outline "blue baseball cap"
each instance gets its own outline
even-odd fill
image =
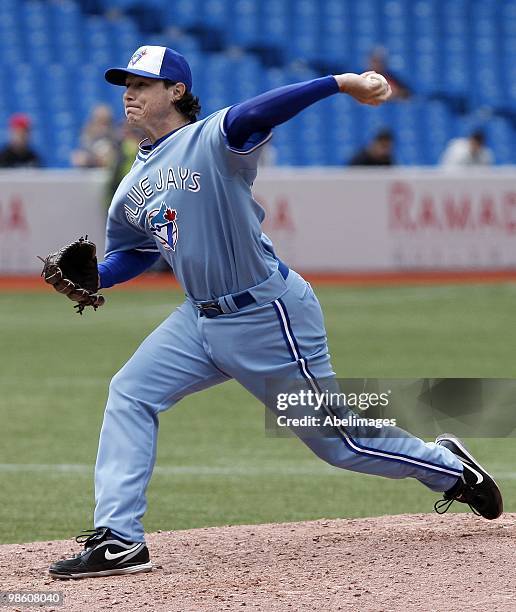
[[[126,68],[110,68],[105,73],[105,78],[110,84],[125,86],[127,74],[131,74],[154,79],[166,79],[176,82],[181,82],[185,84],[187,90],[190,91],[192,86],[192,77],[190,68],[184,56],[177,52],[169,48],[160,46],[142,46],[135,51],[130,60]]]

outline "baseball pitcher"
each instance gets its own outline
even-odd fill
[[[104,300],[98,291],[138,276],[161,256],[167,260],[187,297],[146,339],[111,381],[96,461],[94,528],[78,538],[85,548],[73,558],[55,562],[49,569],[51,576],[64,579],[150,571],[151,564],[141,521],[146,509],[146,490],[154,468],[159,415],[187,395],[234,378],[273,410],[267,391],[267,379],[298,381],[316,391],[320,381],[334,378],[320,305],[310,285],[276,256],[272,243],[260,228],[265,212],[253,198],[251,190],[261,149],[271,139],[272,129],[318,101],[335,94],[347,94],[363,104],[378,105],[389,99],[390,89],[384,78],[373,72],[328,76],[275,89],[197,121],[201,106],[193,94],[192,75],[186,59],[174,50],[158,46],[142,46],[134,53],[126,67],[106,70],[105,80],[124,89],[123,102],[128,123],[146,133],[130,172],[120,183],[109,210],[105,259],[98,266],[98,276],[90,274],[94,251],[62,267],[60,257],[49,256],[42,275],[58,290],[79,302],[79,309],[102,306]],[[432,444],[407,434],[370,438],[339,426],[331,436],[301,436],[302,441],[327,463],[346,469],[393,478],[413,478],[445,498],[436,509],[443,511],[455,500],[469,504],[473,511],[491,520],[502,513],[502,498],[496,483],[455,436],[444,433]],[[90,283],[85,289],[76,270],[87,264]],[[333,407],[323,406],[329,415]]]

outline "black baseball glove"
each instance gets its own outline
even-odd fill
[[[81,315],[85,307],[90,306],[95,309],[104,304],[105,300],[103,296],[97,293],[99,286],[99,280],[96,253],[96,245],[86,238],[81,238],[62,248],[58,252],[50,254],[44,259],[40,257],[44,264],[41,275],[47,283],[53,286],[56,291],[67,296],[71,300],[78,303],[74,306]]]

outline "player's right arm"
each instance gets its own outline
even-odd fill
[[[293,84],[271,90],[231,107],[227,112],[224,118],[223,130],[230,147],[242,152],[252,149],[256,144],[257,139],[263,139],[274,127],[287,121],[312,104],[336,93],[346,93],[361,103],[376,106],[387,100],[391,93],[390,88],[383,78],[371,78],[375,74],[372,70],[362,74],[346,73]]]

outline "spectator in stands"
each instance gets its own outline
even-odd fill
[[[94,107],[89,120],[82,131],[80,144],[80,148],[72,153],[71,160],[73,165],[77,167],[110,167],[114,159],[117,143],[117,138],[116,127],[114,123],[111,108],[103,103]]]
[[[389,70],[386,60],[386,51],[381,47],[376,47],[369,57],[367,70],[371,70],[383,75],[391,86],[392,94],[389,101],[398,100],[404,100],[409,98],[412,94],[410,88],[396,75]]]
[[[391,166],[395,164],[393,156],[393,151],[394,139],[391,131],[387,129],[380,130],[372,141],[364,148],[357,152],[350,160],[349,165],[354,166]]]
[[[485,144],[485,136],[482,131],[476,130],[468,137],[452,139],[447,146],[441,158],[441,165],[448,168],[471,166],[481,166],[492,165],[494,162],[494,157],[492,152]]]
[[[6,168],[25,167],[37,167],[41,165],[40,159],[37,153],[31,148],[30,143],[31,122],[28,116],[22,113],[18,113],[11,116],[9,123],[9,140],[3,149],[0,150],[0,167]]]
[[[145,139],[145,134],[136,128],[124,122],[122,129],[121,139],[118,141],[114,151],[107,188],[108,192],[108,206],[118,186],[123,178],[130,170],[135,160],[138,150],[138,146],[141,141]]]

